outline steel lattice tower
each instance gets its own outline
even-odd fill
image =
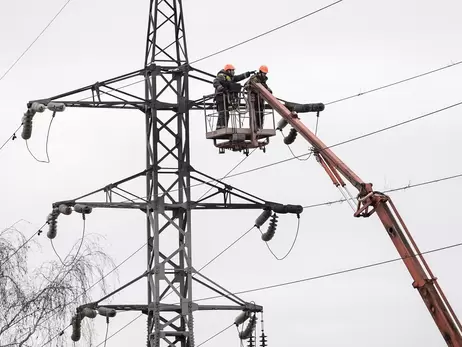
[[[148,329],[148,347],[171,346],[194,347],[193,312],[197,310],[244,310],[249,313],[262,311],[263,307],[245,301],[206,277],[192,266],[191,209],[264,209],[276,212],[300,214],[302,206],[283,205],[267,201],[224,183],[196,170],[190,163],[189,114],[191,110],[201,110],[214,108],[211,95],[192,101],[189,94],[189,78],[211,84],[214,75],[197,69],[189,65],[187,52],[182,0],[150,0],[150,5],[144,67],[135,71],[48,98],[30,101],[23,120],[24,124],[23,138],[27,139],[31,136],[32,119],[36,112],[42,112],[47,108],[56,113],[68,107],[140,110],[145,115],[146,137],[146,168],[126,178],[74,199],[55,202],[49,218],[55,221],[62,206],[71,207],[77,212],[95,208],[133,209],[142,211],[146,214],[147,258],[147,267],[140,275],[112,293],[97,301],[80,306],[77,310],[77,317],[85,308],[94,309],[99,308],[141,312],[147,315]],[[147,304],[100,305],[100,302],[143,278],[147,278]],[[192,291],[192,280],[230,300],[233,305],[199,305],[193,302]],[[192,181],[209,186],[211,191],[197,201],[192,200],[190,188]],[[134,180],[145,180],[145,192],[135,192],[123,185]],[[124,88],[142,82],[145,86],[145,93],[142,97],[129,92]],[[217,197],[224,197],[221,202],[208,202]],[[102,195],[104,200],[100,202],[93,201]],[[169,300],[174,303],[167,303],[165,299],[171,294]],[[50,227],[56,227],[56,223],[50,223]],[[82,200],[91,197],[91,201]]]
[[[191,206],[183,203],[191,201],[190,182],[189,110],[188,59],[182,5],[181,0],[151,0],[146,44],[145,63],[145,83],[146,99],[151,102],[146,112],[146,160],[147,168],[157,168],[146,175],[147,203],[158,207],[164,204],[164,197],[177,206],[168,212],[158,208],[147,211],[148,259],[148,332],[154,332],[151,339],[153,346],[159,346],[159,340],[165,332],[163,322],[170,320],[161,316],[160,301],[165,292],[161,293],[161,282],[178,296],[182,309],[180,328],[182,333],[188,330],[190,335],[186,334],[181,337],[181,346],[185,346],[186,337],[193,336],[193,318],[192,313]],[[166,235],[170,229],[178,235],[178,248],[161,253],[162,235]],[[156,102],[168,92],[174,100],[170,110],[158,110]],[[165,274],[165,260],[173,257],[178,254],[178,261],[174,266],[174,280]],[[179,283],[178,290],[172,287],[175,279]]]

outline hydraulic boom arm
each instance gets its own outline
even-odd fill
[[[296,113],[290,111],[271,94],[268,90],[258,83],[253,83],[252,88],[298,132],[310,143],[318,160],[336,186],[346,187],[341,175],[352,184],[359,192],[357,199],[357,209],[353,216],[358,217],[368,217],[376,212],[413,279],[413,287],[417,289],[441,333],[448,346],[453,347],[462,347],[462,326],[445,296],[435,277],[421,253],[389,196],[373,190],[371,183],[365,183],[344,163],[312,132],[301,122]]]

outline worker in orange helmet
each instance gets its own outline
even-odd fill
[[[237,82],[249,77],[256,72],[254,71],[249,71],[239,75],[235,75],[235,67],[231,64],[226,64],[224,68],[218,72],[216,77],[213,82],[213,86],[215,87],[215,100],[217,107],[218,114],[217,129],[223,128],[228,125],[229,115],[228,106],[230,102],[229,98],[231,94],[235,93],[235,89],[236,85],[240,88],[240,86]]]
[[[253,105],[255,112],[255,130],[259,130],[263,128],[264,116],[264,108],[265,110],[264,100],[256,93],[251,92],[251,101]],[[246,84],[247,87],[249,87],[250,82],[259,83],[263,85],[271,94],[272,91],[267,84],[268,77],[267,76],[269,70],[266,65],[262,65],[257,73],[252,76]]]

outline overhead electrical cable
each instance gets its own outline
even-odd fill
[[[43,347],[47,345],[52,342],[52,341],[60,336],[62,336],[67,329],[73,325],[71,324],[70,324],[67,326],[60,332],[51,338],[40,347]]]
[[[306,14],[291,21],[284,24],[262,33],[246,40],[242,41],[238,43],[216,52],[190,62],[190,65],[204,60],[222,53],[242,45],[257,39],[264,36],[281,29],[297,22],[313,15],[329,8],[342,2],[344,0],[339,0],[314,11]]]
[[[239,241],[248,234],[256,227],[254,226],[253,226],[245,232],[225,248],[213,258],[204,265],[198,270],[197,269],[197,273],[199,273],[208,266],[216,260],[223,254],[227,251]],[[173,291],[169,291],[164,297],[164,299],[174,292]],[[177,289],[180,287],[178,286],[175,288]]]
[[[229,329],[236,324],[233,323],[232,324],[228,326],[223,329],[206,340],[196,346],[199,347],[205,344],[216,337],[220,335]]]
[[[442,178],[435,179],[414,184],[410,184],[396,188],[394,188],[382,191],[382,193],[386,193],[400,191],[432,184],[454,179],[462,177],[462,173],[455,175],[442,177]],[[334,204],[346,202],[348,200],[346,199],[338,199],[340,200],[329,201],[321,203],[314,204],[303,206],[304,209],[306,209],[323,206],[329,206]]]
[[[106,340],[100,343],[96,346],[94,347],[98,347],[104,344],[105,343],[114,336],[116,335],[123,330],[133,323],[142,316],[143,316],[143,313],[142,313],[136,317],[119,329],[111,335],[105,339]]]
[[[405,121],[399,122],[389,126],[381,128],[377,130],[361,135],[342,141],[332,144],[320,149],[320,151],[336,147],[359,140],[382,132],[387,131],[412,122],[423,119],[430,116],[447,110],[458,106],[462,105],[462,101],[457,103],[456,103],[434,111],[412,118]],[[229,175],[227,179],[256,171],[276,165],[281,164],[295,159],[297,158],[291,157],[275,162],[257,167],[244,171]],[[296,157],[302,157],[311,154],[311,151],[301,154]]]
[[[7,263],[14,255],[31,241],[34,236],[39,235],[43,232],[42,231],[41,229],[49,222],[46,222],[35,232],[22,244],[10,255],[7,258],[1,265],[0,263],[0,267]]]
[[[362,139],[391,129],[425,118],[452,108],[462,105],[462,101],[457,103],[456,103],[434,111],[409,119],[405,121],[399,122],[393,125],[389,126],[355,137],[328,146],[320,150],[333,148],[341,145]]]
[[[60,9],[44,28],[26,49],[14,62],[6,71],[0,78],[0,81],[4,79],[6,76],[16,65],[23,57],[32,47],[45,32],[67,6],[72,0],[67,0],[67,1]]]
[[[250,154],[246,156],[242,159],[231,169],[220,179],[216,182],[218,183],[222,182],[225,179],[235,170],[249,157],[254,153],[257,148],[254,148],[250,153]],[[199,201],[206,195],[214,188],[216,188],[217,184],[214,184],[216,185],[212,185],[199,199],[196,199]]]
[[[342,102],[350,99],[368,94],[377,91],[401,84],[412,80],[438,72],[458,65],[462,63],[462,61],[457,61],[457,62],[432,70],[407,78],[397,81],[378,87],[356,94],[345,97],[332,101],[325,103],[325,105],[330,105],[336,103]]]
[[[419,253],[413,256],[402,258],[401,257],[379,262],[372,263],[360,266],[323,274],[321,275],[311,277],[303,278],[296,280],[284,282],[276,284],[259,287],[251,289],[244,290],[232,293],[232,294],[237,295],[260,291],[282,287],[300,283],[312,281],[324,278],[331,277],[339,275],[353,272],[370,268],[381,266],[392,263],[404,260],[404,259],[416,257],[422,255],[434,253],[462,246],[462,242],[442,247]],[[196,302],[210,300],[215,299],[223,297],[219,295],[215,296],[193,300]]]
[[[8,139],[4,142],[0,148],[0,151],[4,148],[9,141],[12,141],[16,139],[17,138],[16,133],[21,128],[23,124],[21,123],[18,127],[13,133],[12,135],[8,137]]]

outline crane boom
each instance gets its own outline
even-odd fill
[[[357,209],[353,216],[358,217],[368,217],[376,213],[383,225],[413,279],[413,287],[417,289],[448,346],[453,347],[462,347],[462,326],[426,261],[417,246],[403,220],[397,210],[390,197],[384,194],[373,190],[371,183],[365,183],[343,162],[312,132],[301,122],[296,112],[292,112],[285,106],[264,87],[259,83],[252,83],[252,90],[257,93],[277,112],[299,133],[312,145],[314,154],[335,185],[345,187],[345,184],[340,175],[350,182],[359,192],[357,199]]]

